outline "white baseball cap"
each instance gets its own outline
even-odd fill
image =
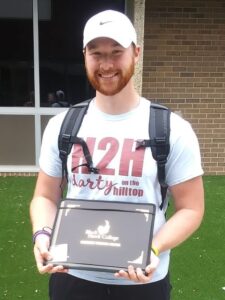
[[[120,12],[112,10],[106,10],[95,15],[88,20],[84,28],[83,39],[83,48],[85,48],[88,43],[94,39],[101,37],[111,38],[117,42],[125,48],[128,48],[132,42],[137,46],[137,37],[135,29],[133,25],[127,16]]]

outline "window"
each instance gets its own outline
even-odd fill
[[[87,19],[92,15],[104,9],[115,9],[123,12],[125,8],[125,0],[115,0],[85,0],[79,1],[69,0],[65,1],[59,0],[0,0],[0,32],[1,36],[0,59],[0,137],[2,141],[0,149],[0,172],[37,171],[42,134],[49,119],[60,110],[54,107],[61,107],[61,105],[50,105],[49,99],[55,100],[57,96],[66,102],[66,106],[73,104],[93,96],[94,92],[86,79],[82,50],[82,43],[83,27]]]
[[[103,1],[97,0],[93,1],[87,0],[80,1],[68,0],[63,5],[61,0],[52,1],[51,16],[50,20],[39,20],[39,30],[40,84],[40,102],[42,107],[49,106],[59,107],[66,106],[76,103],[94,96],[94,92],[86,77],[82,49],[82,38],[84,25],[87,19],[96,12],[109,8],[124,11],[125,1]]]
[[[34,116],[29,116],[8,115],[6,116],[1,116],[0,121],[0,135],[1,139],[0,156],[0,165],[35,165],[35,151],[34,128]]]
[[[0,57],[0,106],[23,106],[27,103],[33,103],[34,77],[33,72],[33,55],[32,10],[32,5],[31,1],[25,0],[22,1],[2,0],[0,2],[0,34],[1,38]]]

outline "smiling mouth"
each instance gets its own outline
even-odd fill
[[[106,74],[108,75],[104,74],[99,74],[100,77],[104,79],[109,79],[114,77],[117,76],[117,73],[113,74]]]

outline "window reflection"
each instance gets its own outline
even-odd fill
[[[79,1],[67,0],[63,6],[61,0],[54,0],[52,3],[52,16],[50,20],[39,20],[39,46],[40,68],[40,98],[41,106],[49,106],[60,107],[65,104],[69,106],[94,96],[94,91],[87,80],[84,63],[82,48],[82,43],[83,27],[87,19],[96,12],[109,8],[123,11],[125,6],[125,1],[121,0],[115,1],[111,0],[107,1],[99,0],[92,1],[88,0]],[[62,104],[56,103],[58,91],[63,91],[64,95],[64,100]],[[51,101],[55,101],[53,105]]]
[[[32,9],[32,5],[26,5],[26,9],[23,11],[23,3],[28,1],[21,1],[21,5],[19,5],[15,2],[6,0],[4,1],[0,1],[0,34],[1,38],[0,57],[0,106],[23,106],[27,103],[31,104],[32,92],[34,88],[33,61],[33,42]]]
[[[39,63],[40,85],[40,105],[43,107],[61,107],[68,106],[94,96],[94,92],[87,79],[84,67],[82,48],[82,37],[83,27],[88,17],[101,10],[110,8],[123,11],[125,6],[125,0],[120,0],[116,1],[110,0],[106,2],[102,0],[95,0],[94,5],[91,0],[87,0],[79,1],[69,0],[64,3],[60,0],[38,0],[38,12],[39,20],[38,24],[39,38]],[[0,106],[7,106],[12,107],[25,106],[30,107],[35,106],[34,87],[34,69],[33,46],[33,13],[32,0],[0,0],[0,34],[2,43],[0,49]]]
[[[87,80],[84,64],[82,49],[82,34],[85,15],[76,13],[83,10],[81,8],[82,4],[78,1],[68,1],[66,5],[62,5],[62,1],[56,0],[52,2],[51,18],[48,20],[39,20],[39,41],[40,87],[40,102],[42,107],[50,106],[53,107],[67,107],[75,103],[91,97],[94,93]]]

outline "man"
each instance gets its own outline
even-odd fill
[[[166,180],[173,198],[175,211],[172,217],[166,222],[164,213],[159,207],[161,200],[160,186],[157,177],[157,170],[156,163],[153,159],[149,148],[145,148],[143,157],[139,161],[128,159],[137,139],[148,139],[149,106],[151,102],[139,96],[133,85],[132,76],[140,54],[140,48],[137,44],[135,29],[127,17],[119,12],[111,11],[104,11],[92,17],[86,24],[84,31],[83,50],[87,75],[90,82],[96,91],[96,96],[91,102],[80,129],[78,135],[86,140],[91,139],[94,143],[92,156],[94,165],[100,170],[98,175],[90,173],[82,166],[71,170],[80,157],[79,149],[74,145],[68,160],[69,175],[67,197],[72,198],[95,199],[133,202],[137,201],[155,203],[157,207],[151,256],[151,262],[146,268],[145,272],[138,268],[128,267],[128,271],[120,270],[114,274],[90,271],[66,270],[61,266],[44,265],[45,260],[52,257],[48,251],[49,241],[58,203],[61,195],[61,162],[59,158],[57,142],[59,132],[65,113],[61,113],[51,119],[44,133],[40,161],[40,171],[30,209],[34,235],[34,252],[39,273],[52,273],[50,280],[50,299],[54,300],[73,299],[136,299],[141,298],[157,300],[170,300],[170,286],[168,273],[169,259],[169,251],[187,239],[199,226],[203,217],[204,203],[201,162],[198,143],[195,135],[189,123],[172,113],[170,141],[171,148],[166,167]],[[120,187],[123,181],[130,182],[135,181],[143,192],[141,197],[107,194],[102,190],[88,186],[81,187],[77,182],[82,181],[95,180],[100,173],[104,182],[110,181]]]

